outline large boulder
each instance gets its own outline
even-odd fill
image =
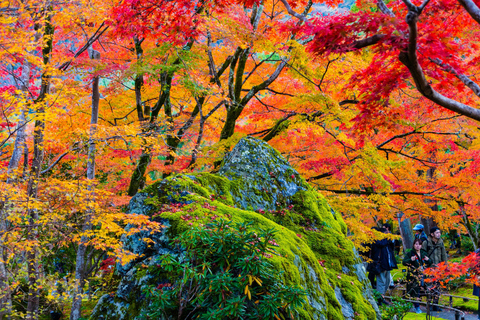
[[[160,283],[165,280],[144,272],[145,267],[156,263],[162,255],[167,253],[180,258],[183,253],[170,246],[170,239],[197,224],[222,218],[237,222],[253,222],[253,228],[266,230],[272,228],[276,229],[276,241],[279,245],[278,255],[270,258],[285,284],[302,286],[306,290],[308,301],[298,315],[298,319],[356,319],[373,320],[379,318],[379,312],[363,267],[351,241],[346,236],[347,228],[341,216],[330,207],[323,196],[314,190],[280,154],[266,143],[248,136],[241,140],[225,158],[217,174],[207,173],[183,174],[175,175],[153,184],[131,199],[129,213],[147,215],[167,226],[160,232],[143,232],[124,238],[124,246],[138,255],[138,259],[116,269],[122,278],[116,294],[103,296],[96,306],[90,319],[136,319],[148,302],[142,291],[142,285]]]

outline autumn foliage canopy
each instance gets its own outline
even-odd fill
[[[102,1],[0,1],[0,257],[0,285],[12,291],[20,282],[5,279],[21,270],[14,253],[25,251],[34,262],[51,258],[66,247],[77,252],[72,256],[99,256],[105,253],[124,263],[135,256],[123,251],[119,240],[126,224],[136,225],[129,232],[141,230],[150,223],[146,217],[132,217],[123,213],[131,197],[151,182],[175,173],[215,170],[225,153],[242,137],[248,134],[266,141],[282,153],[346,220],[353,240],[358,245],[374,240],[370,227],[383,221],[430,218],[444,230],[455,229],[470,234],[476,247],[480,212],[480,167],[479,101],[480,89],[476,80],[479,63],[480,13],[478,0],[381,1],[361,0],[350,3],[337,1],[203,0],[152,1],[148,0]],[[32,288],[41,268],[38,262],[26,270]],[[30,311],[35,309],[35,300],[28,300]],[[84,284],[81,276],[71,282]],[[469,267],[473,257],[463,264]]]

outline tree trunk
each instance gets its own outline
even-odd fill
[[[148,147],[144,147],[138,163],[132,175],[128,191],[128,196],[133,196],[137,193],[140,188],[144,183],[146,170],[151,159],[150,150]]]
[[[420,220],[421,222],[424,227],[424,232],[428,235],[426,236],[430,236],[430,229],[435,226],[435,224],[432,218],[424,217],[422,216]]]
[[[35,121],[34,134],[34,145],[32,165],[27,188],[27,195],[29,199],[37,197],[41,168],[44,156],[45,109],[46,99],[50,86],[50,78],[49,71],[45,71],[42,75],[40,93],[33,103],[36,107],[37,120]],[[34,320],[38,319],[39,300],[38,281],[38,261],[37,248],[35,243],[38,237],[38,230],[36,224],[40,213],[35,209],[29,209],[29,216],[27,232],[27,240],[33,245],[27,252],[27,267],[29,290],[27,302],[26,320]],[[51,8],[46,8],[45,12],[46,18],[43,38],[44,42],[44,46],[42,49],[42,53],[44,68],[47,69],[53,45],[53,40],[54,28],[51,24]]]
[[[11,293],[8,281],[8,276],[6,264],[6,253],[4,243],[4,238],[7,232],[7,222],[8,210],[9,206],[6,200],[4,203],[0,203],[0,320],[7,318],[7,315],[11,313],[12,302],[11,299]],[[24,156],[25,151],[29,152],[26,145],[26,127],[25,106],[20,111],[20,113],[16,129],[16,135],[14,145],[14,149],[8,165],[7,178],[6,184],[10,185],[14,184],[19,178],[19,166],[20,162]],[[18,82],[16,87],[23,93],[19,99],[28,99],[28,86],[30,78],[30,63],[26,60],[23,64],[22,73],[18,81],[14,77],[14,82]]]
[[[36,224],[39,217],[39,213],[37,209],[29,209],[28,231],[27,238],[29,242],[33,244],[27,251],[27,266],[29,289],[27,304],[27,311],[26,320],[36,320],[38,317],[39,299],[38,284],[38,261],[37,246],[35,243],[38,237],[38,230]],[[45,109],[43,98],[39,103],[37,114],[39,115],[39,119],[35,121],[34,138],[34,154],[27,191],[28,198],[37,198],[41,166],[43,162],[44,154]]]
[[[16,136],[12,156],[9,162],[7,176],[7,184],[14,183],[18,178],[18,172],[16,172],[23,157],[24,152],[26,147],[26,115],[25,117],[26,110],[25,106],[21,109],[18,121],[16,131]],[[22,73],[19,85],[17,86],[23,93],[22,99],[27,99],[28,92],[28,85],[30,78],[30,64],[27,60],[23,65]]]
[[[240,115],[244,108],[244,106],[229,106],[231,107],[227,107],[227,114],[225,122],[220,135],[220,140],[225,140],[231,137],[234,133],[235,129],[236,121]]]
[[[406,219],[401,220],[401,215],[399,214],[398,216],[399,228],[402,239],[404,252],[405,252],[413,247],[413,243],[414,237],[412,230],[411,222],[409,218],[404,218]]]
[[[146,120],[149,114],[144,113],[142,102],[142,90],[144,83],[143,72],[137,73],[135,80],[135,93],[136,103],[137,115],[140,122]],[[134,41],[137,58],[137,65],[141,64],[141,61],[143,53],[143,49],[141,45],[143,41],[134,36]]]
[[[476,226],[472,225],[468,216],[468,215],[462,205],[460,209],[462,215],[463,225],[464,225],[473,244],[474,250],[478,250],[478,243],[479,239],[478,234],[478,230]]]
[[[100,97],[99,90],[99,76],[93,78],[92,91],[92,97],[91,118],[87,168],[87,180],[89,180],[88,191],[89,189],[90,195],[88,201],[87,210],[84,223],[82,230],[84,233],[91,230],[91,219],[94,212],[93,208],[90,207],[95,200],[95,188],[94,184],[95,174],[95,162],[96,148],[95,137],[97,129],[99,110],[99,101]],[[81,314],[81,310],[83,289],[85,281],[86,267],[85,257],[87,248],[88,236],[82,235],[77,251],[76,261],[75,282],[75,292],[72,303],[70,320],[76,320],[80,318]],[[100,53],[90,47],[89,51],[91,59],[100,59]]]

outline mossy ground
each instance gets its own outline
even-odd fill
[[[303,283],[306,290],[318,301],[325,301],[327,308],[324,315],[329,319],[343,319],[340,305],[335,297],[334,288],[339,287],[345,299],[351,303],[356,313],[355,319],[376,319],[375,311],[362,295],[362,286],[352,268],[356,262],[353,251],[353,245],[345,236],[346,226],[340,215],[333,213],[323,197],[312,189],[297,192],[283,207],[279,206],[274,210],[265,211],[261,209],[254,211],[235,208],[235,199],[242,189],[242,184],[217,175],[206,173],[189,175],[179,175],[170,177],[161,183],[157,183],[143,190],[153,196],[145,202],[153,207],[152,216],[170,219],[171,225],[169,232],[173,235],[178,234],[195,225],[204,224],[214,219],[226,219],[236,222],[252,221],[255,229],[275,229],[279,255],[271,258],[272,263],[283,273],[284,282],[290,285]],[[303,319],[312,319],[311,305],[307,303],[299,316]],[[302,274],[294,263],[296,256],[300,258]],[[171,206],[171,202],[181,204],[181,208]],[[346,272],[344,266],[350,267]],[[309,270],[313,268],[313,275]],[[302,276],[307,278],[302,281]]]
[[[478,311],[478,298],[472,294],[473,290],[473,285],[469,285],[464,287],[458,288],[449,292],[450,295],[466,297],[475,299],[477,300],[469,300],[465,301],[460,298],[453,298],[452,306],[457,309],[469,311]],[[444,305],[449,305],[449,297],[441,297],[440,303]]]
[[[405,320],[414,320],[425,319],[425,317],[426,317],[424,313],[423,314],[411,313],[407,313],[407,315],[402,319]],[[430,318],[433,320],[443,320],[443,318],[433,317]]]

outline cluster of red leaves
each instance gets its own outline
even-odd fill
[[[348,52],[362,50],[366,40],[373,36],[377,38],[368,46],[374,55],[370,66],[357,72],[351,79],[349,88],[358,93],[360,112],[356,119],[358,131],[367,131],[378,125],[384,125],[382,119],[397,119],[404,116],[408,109],[397,110],[389,105],[392,93],[411,85],[409,71],[398,59],[399,53],[407,48],[409,31],[405,19],[408,10],[401,1],[387,3],[394,16],[380,12],[375,1],[369,0],[357,0],[356,10],[343,14],[328,15],[311,19],[302,26],[287,22],[284,27],[294,32],[300,32],[310,40],[306,49],[314,56],[320,59],[332,54],[344,54]],[[456,99],[459,93],[464,93],[466,87],[454,76],[455,72],[469,74],[478,66],[479,43],[473,40],[479,33],[480,29],[457,2],[452,0],[441,0],[428,4],[418,22],[418,59],[433,87],[447,97]],[[437,106],[429,104],[425,107],[429,113],[435,110]],[[449,63],[443,66],[437,64]]]
[[[307,36],[315,36],[308,46],[308,50],[315,56],[324,56],[331,53],[344,53],[355,50],[355,42],[364,38],[379,34],[380,30],[382,37],[379,43],[399,48],[405,45],[405,41],[397,35],[399,31],[405,31],[406,29],[401,20],[379,13],[366,14],[362,12],[352,13],[321,17],[313,18],[310,23],[304,26],[302,32]]]
[[[106,273],[108,273],[113,272],[116,261],[114,257],[111,257],[106,259],[101,262],[100,270],[101,270]]]
[[[313,160],[307,161],[301,164],[301,167],[307,170],[315,170],[318,172],[324,172],[329,170],[332,174],[338,172],[346,166],[349,165],[348,159],[343,156],[335,156],[337,157],[324,158],[317,160]]]
[[[115,26],[117,33],[126,36],[130,36],[134,35],[139,36],[154,35],[161,36],[165,39],[174,43],[181,42],[190,37],[194,37],[197,31],[195,27],[195,2],[188,0],[177,0],[173,1],[163,0],[159,1],[131,0],[126,0],[113,9],[113,20],[117,21]]]
[[[139,36],[143,37],[151,35],[173,44],[184,44],[187,39],[196,39],[200,34],[198,27],[202,21],[201,14],[207,7],[210,12],[223,10],[227,7],[232,5],[239,4],[249,8],[261,1],[257,0],[237,0],[233,1],[223,0],[202,0],[198,1],[186,0],[162,0],[158,1],[144,0],[125,0],[118,6],[113,9],[112,15],[117,34],[123,36]]]
[[[15,127],[16,125],[15,123],[7,122],[1,122],[0,125],[0,129],[5,129],[9,127]]]
[[[461,263],[453,262],[445,262],[439,263],[435,268],[429,268],[425,270],[425,274],[430,277],[425,280],[428,282],[435,282],[440,284],[440,286],[445,287],[450,282],[457,279],[464,278],[466,282],[475,284],[479,285],[478,277],[480,274],[480,256],[475,253],[471,253],[471,254],[462,259]]]

